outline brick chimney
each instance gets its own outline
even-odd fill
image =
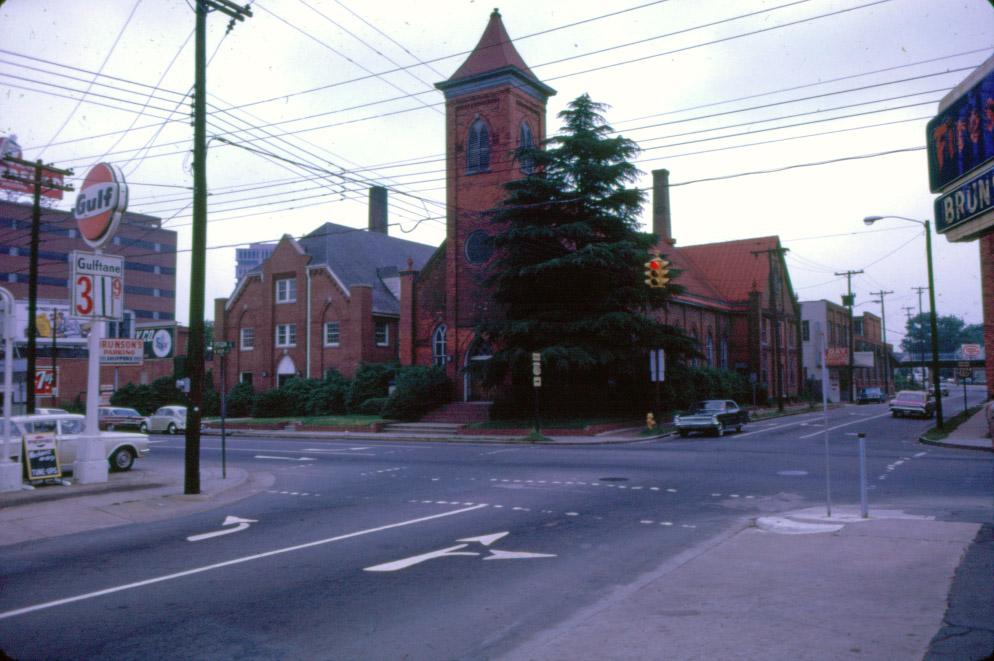
[[[653,202],[652,229],[661,242],[674,246],[676,242],[672,235],[669,193],[669,171],[665,169],[653,170]]]
[[[369,201],[368,205],[369,221],[369,231],[384,234],[388,234],[388,217],[387,188],[380,186],[374,186],[369,189]]]

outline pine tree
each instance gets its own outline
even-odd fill
[[[531,352],[542,353],[544,387],[563,388],[577,408],[587,406],[607,384],[629,383],[647,371],[647,348],[666,347],[671,355],[692,351],[689,340],[677,330],[653,320],[647,313],[663,304],[674,289],[652,289],[644,283],[644,267],[657,240],[655,236],[638,230],[638,216],[646,195],[633,185],[640,173],[631,161],[639,152],[635,142],[614,134],[602,115],[606,107],[583,94],[558,115],[564,124],[561,132],[540,147],[520,148],[515,157],[525,176],[506,185],[507,197],[491,214],[496,228],[495,252],[486,281],[504,312],[502,319],[482,325],[480,330],[496,350],[489,366],[488,380],[493,383],[505,382],[509,369],[516,384],[530,384]]]

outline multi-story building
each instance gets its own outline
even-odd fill
[[[226,385],[247,381],[258,391],[275,387],[294,377],[318,378],[334,369],[349,377],[362,362],[390,362],[398,359],[398,321],[400,314],[400,270],[422,269],[435,251],[434,247],[389,236],[387,229],[385,197],[382,204],[371,205],[368,231],[327,222],[299,240],[285,235],[276,245],[273,254],[258,267],[241,278],[230,298],[215,299],[215,338],[234,343],[226,358]],[[370,197],[379,201],[385,191],[376,187]]]
[[[248,273],[258,270],[262,263],[272,255],[277,245],[273,243],[252,243],[246,248],[236,248],[236,271],[235,280],[237,284]]]
[[[73,218],[67,211],[42,209],[39,229],[38,278],[36,316],[37,335],[36,366],[41,369],[52,367],[54,356],[58,374],[59,397],[37,400],[38,405],[50,405],[55,401],[71,401],[78,396],[85,401],[86,379],[86,340],[88,324],[72,320],[69,314],[69,255],[74,250],[93,252],[80,236]],[[125,322],[110,325],[109,336],[133,337],[137,327],[175,327],[176,259],[176,232],[162,228],[160,218],[126,212],[114,237],[102,250],[108,254],[122,255],[125,259],[124,294]],[[3,201],[0,207],[0,284],[15,297],[17,350],[22,356],[27,341],[30,247],[33,207],[27,204]],[[129,382],[144,383],[173,373],[172,357],[165,359],[149,359],[141,366],[102,367],[100,384],[119,385]],[[14,401],[23,401],[23,395]]]

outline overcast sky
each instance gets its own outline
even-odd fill
[[[928,191],[925,126],[942,96],[992,53],[994,12],[988,0],[570,0],[506,0],[498,6],[516,47],[537,76],[559,92],[549,100],[548,133],[559,130],[558,111],[583,92],[609,105],[608,122],[643,148],[638,163],[648,189],[653,168],[670,169],[674,235],[680,246],[777,234],[785,245],[792,283],[801,300],[838,300],[846,281],[835,272],[865,270],[853,279],[858,309],[881,313],[869,292],[886,290],[888,340],[897,343],[903,335],[905,306],[919,306],[913,287],[927,285],[924,238],[919,225],[891,219],[867,229],[861,219],[870,214],[931,218],[933,197]],[[209,189],[207,317],[213,316],[212,299],[229,295],[234,285],[234,245],[304,234],[327,221],[365,228],[367,187],[374,183],[390,188],[391,234],[438,246],[444,236],[443,96],[432,85],[450,76],[478,41],[494,6],[470,0],[416,2],[339,0],[262,0],[252,2],[253,16],[226,34],[227,18],[217,12],[208,16]],[[189,93],[193,83],[193,13],[186,0],[9,0],[0,7],[0,133],[17,135],[25,157],[76,170],[76,185],[91,165],[104,160],[121,166],[131,187],[130,210],[160,217],[179,234],[177,319],[187,321],[191,197]],[[978,244],[952,244],[938,235],[934,239],[938,312],[981,323]]]

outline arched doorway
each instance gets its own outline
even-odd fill
[[[297,372],[295,365],[292,359],[289,355],[284,355],[278,365],[276,373],[277,377],[277,387],[283,386],[285,382],[296,376]]]
[[[481,401],[488,400],[490,395],[489,390],[484,388],[482,376],[486,361],[490,360],[492,356],[492,351],[488,343],[477,337],[471,345],[465,356],[463,369],[464,385],[463,401]]]

